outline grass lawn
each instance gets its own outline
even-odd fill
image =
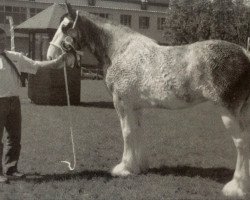
[[[125,199],[129,200],[178,199],[225,199],[221,194],[221,190],[224,184],[232,178],[234,168],[236,160],[236,151],[232,141],[225,131],[220,118],[215,108],[207,103],[189,109],[174,111],[155,109],[144,111],[143,124],[144,133],[147,140],[147,147],[150,164],[150,168],[148,173],[125,178],[112,178],[109,171],[121,160],[123,144],[119,122],[115,111],[112,106],[111,99],[102,81],[82,81],[81,106],[72,106],[74,135],[76,148],[77,163],[75,171],[69,171],[66,164],[60,163],[61,160],[73,160],[66,106],[40,106],[29,103],[25,87],[20,90],[21,95],[23,119],[22,138],[22,150],[18,169],[28,174],[27,179],[12,181],[8,184],[0,184],[0,200],[31,200],[35,199],[48,200],[64,199],[69,200],[80,200],[101,199],[114,200]]]

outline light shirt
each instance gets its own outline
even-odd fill
[[[0,55],[0,98],[3,97],[19,96],[19,93],[18,93],[20,85],[20,81],[19,78],[13,68],[6,60],[3,56]],[[12,51],[5,51],[7,56],[15,65],[20,74],[23,72],[34,74],[36,73],[39,66],[37,62],[30,59],[20,53]]]

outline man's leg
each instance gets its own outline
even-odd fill
[[[6,142],[4,149],[4,160],[3,158],[4,171],[6,175],[11,175],[16,172],[17,172],[17,165],[19,158],[21,147],[21,143],[20,145],[21,139],[21,112],[20,101],[18,97],[11,97],[10,100],[10,111],[7,117],[6,124],[7,135]]]
[[[3,136],[4,128],[6,122],[6,118],[8,111],[8,103],[6,98],[0,98],[0,183],[2,182],[6,182],[7,180],[8,179],[3,176],[2,162],[3,156],[3,145],[2,140]]]

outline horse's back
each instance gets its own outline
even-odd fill
[[[114,83],[121,94],[128,97],[135,98],[139,102],[143,100],[160,107],[171,107],[172,102],[179,102],[181,107],[203,101],[208,100],[227,105],[231,104],[235,104],[240,101],[248,95],[250,86],[250,65],[248,53],[242,47],[228,42],[217,40],[212,40],[194,43],[189,45],[177,46],[160,46],[152,41],[143,38],[140,40],[132,40],[124,51],[116,60],[115,64],[111,67],[109,80]],[[172,108],[178,108],[179,104],[175,104]]]

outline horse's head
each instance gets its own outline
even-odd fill
[[[57,57],[63,53],[63,51],[70,52],[68,51],[73,51],[75,52],[81,49],[80,42],[79,27],[78,29],[80,19],[78,15],[78,11],[74,11],[71,7],[70,4],[66,3],[67,13],[63,16],[62,17],[61,22],[51,42],[47,52],[47,59],[49,60],[53,59]]]
[[[75,60],[80,61],[80,56],[76,55],[83,55],[82,49],[83,51],[86,47],[93,54],[100,64],[109,65],[111,62],[107,52],[107,47],[106,49],[105,43],[109,43],[108,38],[109,38],[108,33],[105,32],[102,27],[91,18],[94,16],[88,14],[80,16],[78,11],[74,11],[70,5],[70,4],[66,3],[67,13],[63,16],[60,24],[51,42],[47,52],[47,60],[53,59],[63,53],[63,51],[69,52],[73,52],[77,59]],[[79,62],[77,63],[79,67]]]

